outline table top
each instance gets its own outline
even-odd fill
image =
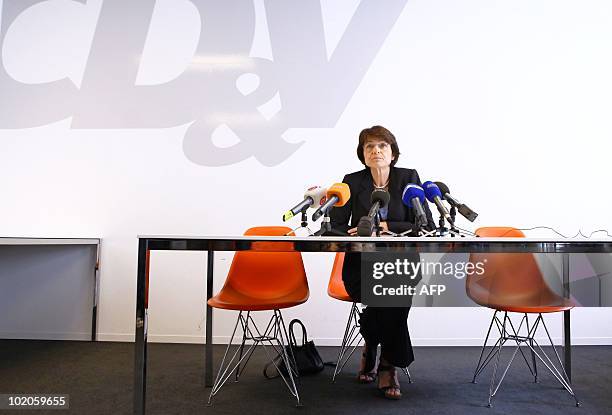
[[[99,245],[101,241],[100,238],[46,238],[24,237],[0,237],[0,245],[8,246],[25,245]]]
[[[491,238],[469,237],[362,237],[340,236],[310,237],[282,236],[246,236],[242,235],[230,236],[141,235],[140,235],[139,240],[151,250],[198,250],[231,251],[249,250],[264,251],[337,252],[388,252],[407,251],[430,252],[542,252],[561,253],[565,252],[584,253],[612,253],[612,239],[568,238]]]

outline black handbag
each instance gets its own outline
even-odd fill
[[[308,341],[306,329],[303,323],[297,319],[293,319],[289,325],[289,345],[284,347],[290,359],[292,351],[296,362],[299,376],[320,373],[324,368],[324,363],[312,340]],[[288,373],[281,355],[279,354],[273,361],[267,364],[264,368],[263,373],[266,378],[271,379],[278,377],[280,374],[272,375],[268,374],[268,370],[272,367],[277,367],[285,375]],[[299,325],[302,329],[302,343],[298,346],[294,331],[294,325]]]

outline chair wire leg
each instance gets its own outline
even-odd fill
[[[257,333],[257,337],[262,345],[263,349],[267,356],[269,361],[273,364],[279,375],[289,390],[292,396],[296,397],[298,406],[301,406],[297,387],[294,378],[293,371],[291,368],[291,362],[285,346],[285,338],[282,333],[287,333],[286,327],[284,327],[284,322],[281,317],[279,310],[275,310],[263,334],[258,329],[256,325],[253,325]],[[281,360],[288,369],[285,375],[281,369],[280,364],[275,360],[280,356]],[[269,346],[278,354],[274,355],[270,354]]]
[[[287,351],[288,347],[285,347],[288,343],[287,331],[280,310],[274,310],[274,313],[263,334],[254,326],[266,354],[269,360],[276,369],[279,375],[289,390],[292,396],[296,397],[298,406],[301,406],[299,395],[294,376],[292,365],[295,365],[297,371],[297,366],[294,359],[292,363],[290,355]],[[271,355],[265,343],[268,343],[276,353],[276,356]],[[283,373],[280,365],[281,361],[288,370],[286,374]],[[278,356],[282,359],[277,363]]]
[[[241,346],[245,346],[245,341],[250,339],[254,339],[254,336],[249,326],[248,322],[251,321],[253,326],[256,327],[255,323],[251,316],[249,311],[247,314],[246,318],[243,318],[243,328],[245,335],[242,342]],[[235,381],[238,382],[239,376],[243,373],[255,350],[255,347],[250,347],[245,355],[245,359],[240,358],[239,360],[244,362],[240,365],[238,367],[236,371],[236,377]],[[242,349],[240,352],[242,357]]]
[[[290,392],[297,399],[297,407],[301,405],[294,369],[297,373],[297,366],[291,347],[286,347],[289,343],[289,336],[280,310],[274,310],[273,315],[269,321],[263,333],[258,328],[249,311],[244,318],[242,310],[240,312],[222,360],[208,400],[208,406],[212,405],[212,399],[220,390],[233,374],[237,380],[246,365],[257,345],[261,344],[267,356],[278,372]],[[242,340],[240,345],[228,360],[229,351],[233,344],[239,323],[243,332]],[[267,342],[277,354],[276,356],[271,355],[266,344]],[[247,340],[254,341],[245,352],[244,348]],[[281,369],[280,363],[282,362],[287,370],[285,375]],[[282,359],[277,363],[278,355]],[[251,329],[252,324],[255,334]]]
[[[241,321],[242,326],[243,330],[243,337],[239,350],[239,355],[238,357],[239,361],[242,359],[246,337],[247,329],[246,331],[245,322]],[[235,382],[238,382],[240,374],[242,373],[240,364],[238,364],[236,368],[235,375]],[[248,320],[250,313],[248,310],[246,318],[248,322]],[[243,317],[240,314],[239,318]],[[245,365],[246,367],[246,363],[245,361]],[[248,358],[247,361],[248,363]]]
[[[527,313],[525,313],[526,325],[529,338],[529,343],[531,351],[532,361],[534,372],[534,383],[538,383],[538,378],[537,365],[536,358],[535,354],[533,350],[533,345],[534,345],[532,336],[529,336],[530,330],[529,322]]]
[[[344,353],[342,359],[338,368],[338,373],[340,373],[344,368],[358,347],[360,346],[363,339],[357,327],[353,327],[349,333],[349,337],[348,344]]]
[[[480,367],[488,339],[493,325],[498,312],[497,309],[494,313],[486,335],[477,365],[474,374],[473,378],[472,383],[476,383],[476,378],[482,369],[481,367]],[[495,348],[495,345],[492,347]]]
[[[501,349],[505,341],[503,340],[499,342],[498,349],[496,353],[497,354],[494,366],[493,373],[491,380],[489,394],[488,403],[487,407],[492,407],[492,399],[499,386],[495,389],[495,393],[494,391],[495,380],[499,363],[501,353]],[[504,321],[502,327],[502,338],[505,338],[505,325],[507,317],[507,311],[504,314]]]
[[[353,336],[355,329],[357,326],[357,308],[356,303],[353,302],[351,308],[345,329],[345,330],[340,349],[334,370],[332,378],[332,383],[335,382],[335,378],[341,371],[348,360],[353,353],[354,348],[346,359],[343,359],[347,351],[351,346],[357,336]],[[359,340],[355,348],[357,347],[361,340]]]
[[[541,323],[544,328],[547,335],[549,341],[558,361],[560,366],[561,367],[563,376],[569,384],[569,378],[565,370],[565,367],[559,355],[548,330],[542,315],[540,313],[540,319]]]
[[[533,367],[532,374],[537,382],[538,375],[536,362],[539,360],[561,384],[566,391],[575,399],[576,406],[580,406],[580,402],[574,392],[562,362],[543,319],[541,312],[531,326],[529,323],[527,312],[523,316],[517,330],[508,316],[508,312],[504,312],[504,317],[502,325],[500,342],[494,355],[496,359],[491,380],[489,392],[488,407],[492,407],[492,400],[497,393],[508,371],[519,351],[520,351],[531,371],[531,366],[523,352],[521,346],[525,345],[530,349]],[[509,361],[498,382],[496,379],[498,370],[502,347],[509,340],[515,340],[516,346]],[[535,338],[540,322],[543,326],[560,368],[560,371],[545,350],[540,345]],[[524,336],[520,334],[524,322],[528,333]],[[508,326],[512,331],[508,331]]]
[[[518,329],[515,329],[510,317],[508,320],[513,333],[510,337],[516,342],[517,346],[520,346],[522,342],[526,342],[530,336],[520,336],[520,332],[524,322],[526,321],[526,315],[521,318],[521,321]],[[524,353],[523,352],[522,348],[519,347],[518,352],[519,350],[532,376],[535,376],[535,372]],[[529,330],[527,329],[527,330],[529,334]]]
[[[482,364],[478,370],[476,374],[476,376],[480,375],[484,370],[496,356],[498,351],[498,347],[500,343],[504,340],[500,337],[496,341],[487,354],[486,358],[484,359]]]
[[[492,396],[495,396],[505,377],[517,354],[517,353],[520,349],[520,344],[517,344],[511,357],[496,387],[493,392]]]
[[[355,311],[353,315],[353,323],[349,335],[349,339],[347,347],[347,350],[350,349],[350,351],[347,356],[346,351],[343,355],[343,361],[340,367],[339,373],[344,367],[352,356],[356,350],[360,345],[363,339],[360,332],[359,315],[359,311],[357,306],[355,302]]]
[[[561,372],[556,367],[548,355],[534,339],[534,342],[537,346],[550,365],[550,368],[547,363],[535,350],[535,347],[533,350],[536,355],[562,385],[567,392],[574,398],[577,408],[581,405],[572,387],[571,382],[554,344],[543,318],[542,314],[539,314],[536,324],[540,321],[545,330],[547,336],[558,362],[561,369]]]
[[[289,351],[290,364],[289,366],[293,372],[294,377],[299,378],[299,371],[295,357],[293,352],[293,348],[288,347]],[[275,310],[275,313],[278,313],[278,319],[280,323],[280,327],[283,331],[287,346],[290,346],[290,339],[282,314],[280,310]]]
[[[235,368],[231,368],[238,354],[238,350],[237,349],[227,363],[225,363],[239,324],[242,318],[242,311],[241,311],[238,318],[221,362],[218,373],[213,384],[208,401],[208,406],[212,405],[212,400],[231,375]],[[236,367],[245,359],[246,355],[240,358],[236,366]],[[256,339],[254,343],[250,348],[254,348],[258,342]],[[250,355],[250,350],[248,350],[247,355]],[[244,337],[248,336],[245,332]]]
[[[502,323],[499,318],[494,315],[494,321],[497,329],[499,333],[499,337],[494,344],[490,349],[482,363],[476,372],[476,377],[485,369],[497,354],[499,344],[503,342],[504,344],[503,337],[503,332]]]
[[[292,356],[293,362],[297,370],[297,365],[294,357],[290,347],[285,348],[284,345],[286,339],[287,346],[289,343],[289,339],[287,335],[288,332],[281,314],[280,310],[274,310],[279,314],[278,322],[282,326],[282,330],[279,332],[280,336],[277,340],[280,344],[282,352],[282,357],[286,367],[288,368],[287,372],[291,385],[285,382],[289,388],[292,395],[296,398],[297,402],[296,406],[301,407],[301,404],[298,390],[294,376],[293,370],[291,370],[292,365],[289,354],[287,353],[287,349],[289,349]],[[279,370],[279,372],[282,377],[282,373]],[[283,337],[284,332],[285,339]]]
[[[408,367],[405,367],[401,369],[408,378],[408,381],[410,384],[414,382],[413,381]]]

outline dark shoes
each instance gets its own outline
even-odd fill
[[[377,347],[370,347],[366,344],[363,349],[358,379],[359,383],[373,383],[378,376],[378,388],[383,394],[386,399],[397,400],[401,399],[401,393],[397,369],[395,366],[391,365],[385,360],[381,358],[377,369],[376,367]]]
[[[393,400],[397,400],[401,399],[401,393],[398,375],[397,368],[391,365],[385,363],[381,362],[378,368],[378,389],[383,393],[385,398]]]
[[[364,345],[361,361],[360,369],[358,375],[358,381],[361,383],[372,383],[376,378],[377,371],[376,370],[376,362],[377,352],[376,348]]]

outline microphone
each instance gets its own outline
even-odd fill
[[[283,221],[289,220],[299,213],[308,208],[312,206],[319,206],[325,202],[327,189],[319,186],[315,186],[308,188],[304,195],[304,200],[283,214]]]
[[[430,181],[425,181],[423,185],[425,196],[429,202],[435,204],[441,216],[444,217],[452,226],[453,222],[449,212],[442,202],[443,197],[440,188],[434,183]]]
[[[457,208],[460,214],[473,223],[478,214],[471,209],[466,205],[462,203],[453,197],[450,193],[449,189],[447,185],[441,182],[435,182],[442,194],[444,199],[448,201],[451,206]]]
[[[372,205],[367,216],[363,216],[360,220],[357,227],[357,232],[358,236],[371,236],[375,225],[379,210],[387,206],[391,197],[388,192],[382,189],[375,189],[371,195],[371,203]]]
[[[424,210],[423,205],[425,198],[424,192],[423,188],[415,184],[409,183],[404,189],[402,196],[402,200],[405,205],[415,210],[416,220],[416,226],[421,227],[427,223],[427,218]]]
[[[319,219],[322,216],[328,213],[328,212],[332,207],[336,206],[340,207],[345,205],[350,198],[350,190],[349,186],[345,183],[336,183],[329,187],[326,193],[326,202],[320,206],[316,209],[312,216],[312,220],[315,221]]]

